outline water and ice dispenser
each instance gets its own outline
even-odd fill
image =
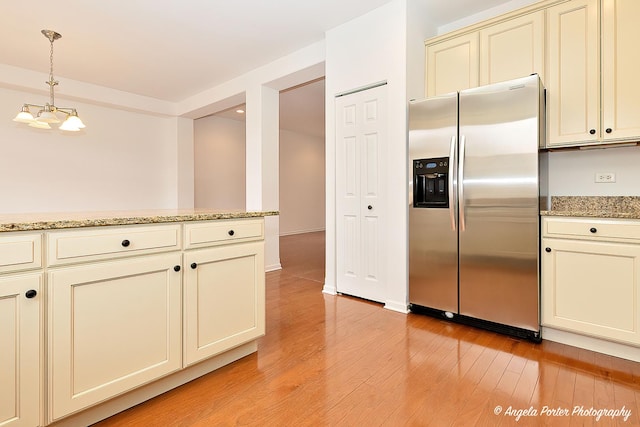
[[[449,208],[448,182],[449,164],[449,157],[418,159],[413,160],[413,207],[418,208]]]

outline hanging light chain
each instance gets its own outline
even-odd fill
[[[55,39],[53,35],[49,35],[48,37],[50,41],[50,68],[49,81],[45,82],[50,86],[50,104],[52,107],[55,106],[54,97],[54,86],[58,84],[58,81],[55,81],[53,75],[53,44]]]

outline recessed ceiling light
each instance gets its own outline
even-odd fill
[[[246,110],[241,109],[237,109],[236,112],[237,113],[241,114],[246,112],[244,111]]]

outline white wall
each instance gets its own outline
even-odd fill
[[[336,94],[377,82],[387,81],[388,107],[388,135],[387,152],[383,154],[387,166],[385,188],[383,240],[385,253],[382,257],[385,261],[380,270],[388,285],[385,308],[407,312],[407,217],[406,194],[406,158],[407,154],[406,131],[406,33],[406,0],[395,0],[371,12],[326,32],[326,155],[327,193],[326,274],[324,290],[329,293],[336,292],[335,187],[335,98]]]
[[[553,152],[549,153],[549,194],[555,196],[640,196],[640,147],[612,147],[604,149],[577,150]],[[594,179],[597,172],[612,172],[616,174],[616,183],[595,183]]]
[[[59,98],[61,104],[74,106],[87,126],[84,132],[63,134],[60,130],[37,130],[11,120],[25,102],[43,102],[48,99],[40,94],[0,88],[0,153],[0,213],[177,208],[178,201],[178,153],[176,147],[178,119],[131,112]]]
[[[323,138],[306,135],[285,130],[280,130],[280,235],[292,234],[323,230],[325,229],[325,142]]]
[[[213,116],[208,116],[194,121],[194,178],[195,208],[230,209],[241,210],[245,209],[246,180],[245,175],[245,122]]]

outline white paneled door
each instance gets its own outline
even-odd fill
[[[386,85],[376,87],[336,98],[336,249],[337,281],[336,286],[338,292],[384,303],[387,296],[383,278],[382,239],[385,200],[382,192],[384,181],[383,167],[387,133],[386,108]]]

